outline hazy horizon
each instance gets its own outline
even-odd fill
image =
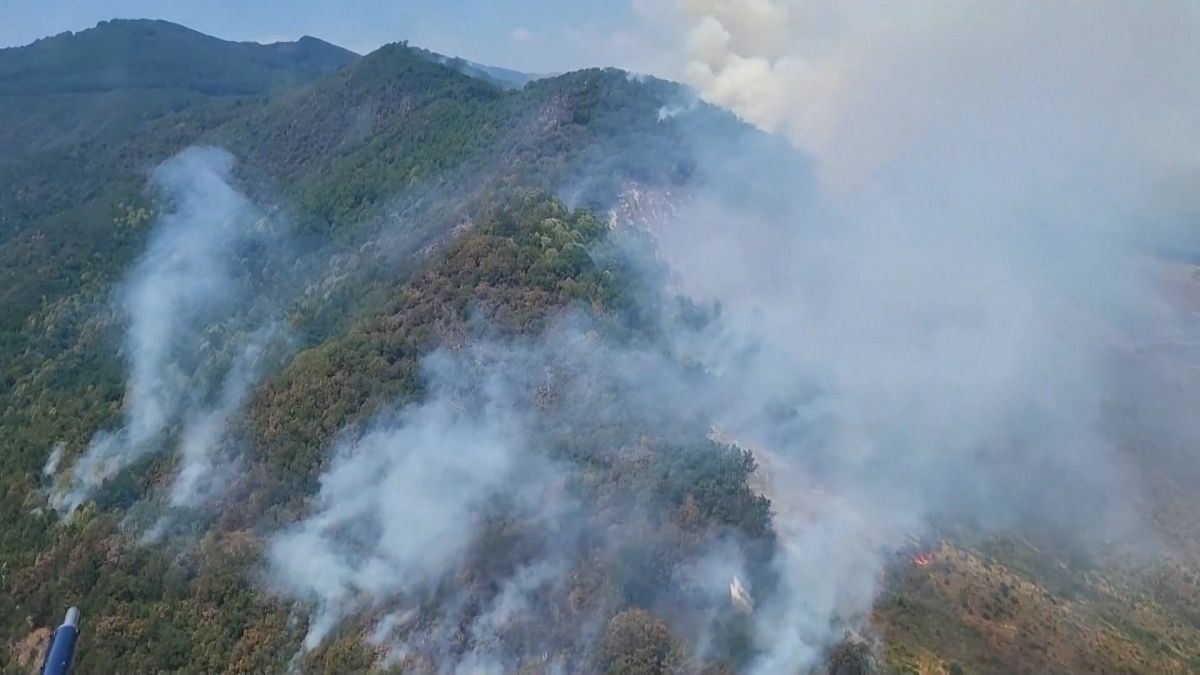
[[[13,0],[0,7],[0,48],[24,46],[44,37],[89,29],[102,21],[117,19],[158,19],[180,24],[217,38],[233,41],[267,43],[296,40],[307,34],[364,55],[385,44],[404,41],[442,53],[490,65],[536,73],[559,72],[597,65],[631,65],[627,63],[609,63],[612,56],[626,50],[614,46],[634,22],[633,4],[617,3],[603,7],[581,0],[519,2],[468,0],[451,4],[372,0],[347,4],[314,0],[285,4],[272,1],[237,3],[227,0],[198,4],[159,0],[108,0],[92,3],[68,0],[50,8],[35,0]]]

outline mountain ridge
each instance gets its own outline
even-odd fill
[[[357,54],[312,37],[266,45],[250,42],[232,42],[215,38],[171,22],[145,19],[119,19],[99,22],[95,27],[44,38],[28,45],[0,50],[0,95],[39,94],[133,88],[193,88],[208,95],[253,94],[332,70],[358,59]],[[238,68],[230,68],[226,59],[237,59]]]
[[[216,63],[284,64],[245,79],[214,67],[215,95],[125,99],[110,121],[70,133],[81,120],[52,118],[43,131],[61,141],[27,148],[0,164],[0,387],[0,630],[0,667],[29,670],[30,642],[72,602],[83,607],[86,624],[76,672],[277,672],[291,666],[319,672],[444,668],[497,647],[506,671],[733,673],[746,669],[756,651],[748,606],[768,604],[780,581],[770,565],[779,510],[755,486],[759,470],[752,450],[718,439],[701,413],[667,414],[651,375],[665,362],[680,379],[672,393],[686,403],[714,373],[678,338],[719,337],[725,310],[677,294],[655,254],[642,250],[645,215],[685,228],[692,199],[719,196],[765,218],[805,198],[812,168],[791,147],[700,101],[681,84],[591,68],[522,84],[495,82],[398,42],[363,56],[338,55],[302,38],[270,53],[229,41],[201,42],[222,52]],[[48,455],[70,467],[101,434],[120,428],[130,400],[122,289],[177,204],[146,185],[155,168],[191,146],[224,147],[235,166],[227,186],[255,206],[250,220],[292,231],[297,249],[262,256],[263,240],[251,238],[221,253],[252,270],[253,290],[281,283],[279,314],[291,341],[277,356],[283,363],[252,384],[219,449],[239,458],[228,499],[197,513],[169,509],[161,490],[179,466],[173,449],[188,418],[166,430],[160,448],[120,472],[64,523],[46,505]],[[1200,664],[1200,628],[1180,598],[1200,598],[1200,579],[1182,557],[1146,570],[1106,567],[1049,541],[999,538],[979,542],[948,527],[889,557],[865,637],[822,646],[815,672],[959,673],[1048,672],[1059,669],[1184,673]],[[456,421],[431,438],[449,437],[488,416],[476,389],[504,391],[492,413],[531,422],[532,470],[515,474],[538,494],[491,494],[478,531],[419,592],[365,574],[325,595],[283,595],[263,582],[273,543],[320,511],[331,472],[370,452],[380,433],[422,425],[428,412]],[[219,371],[254,322],[236,310],[192,337],[205,346],[190,382],[196,399],[220,398]],[[349,565],[407,555],[366,556],[382,523],[349,521],[320,536],[350,541]],[[742,549],[745,570],[713,566],[708,551]],[[561,530],[525,509],[530,498],[538,505],[556,500]],[[775,202],[761,185],[783,175],[797,192]],[[394,661],[379,641],[397,636],[417,647]],[[514,592],[528,603],[507,622],[493,620]],[[731,577],[751,590],[755,603],[730,604]],[[287,52],[310,50],[335,57],[311,68]],[[26,95],[44,107],[93,92]],[[323,615],[339,618],[336,629],[312,632]],[[488,442],[451,447],[467,456]],[[473,475],[475,461],[451,469]]]

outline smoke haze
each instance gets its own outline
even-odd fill
[[[334,464],[322,480],[315,513],[294,529],[281,534],[272,546],[273,576],[285,592],[318,600],[318,610],[304,644],[307,649],[317,645],[337,620],[356,608],[426,588],[462,556],[480,524],[475,515],[485,500],[514,480],[512,473],[525,450],[518,432],[520,419],[497,382],[485,383],[469,395],[482,398],[473,405],[461,400],[463,379],[435,383],[430,400],[388,422],[381,420],[370,432],[333,450]],[[434,356],[427,369],[456,368]]]
[[[702,97],[786,138],[805,156],[781,167],[776,155],[745,146],[733,157],[709,125],[695,128],[696,181],[650,222],[628,219],[654,233],[655,254],[668,270],[672,290],[714,310],[709,320],[685,328],[665,310],[654,346],[602,346],[571,322],[536,345],[520,347],[517,372],[575,373],[553,389],[562,408],[551,414],[514,388],[486,401],[519,401],[519,413],[489,405],[453,413],[443,394],[340,446],[313,515],[274,543],[272,574],[284,591],[319,608],[305,644],[310,650],[353,610],[437,584],[480,529],[474,514],[486,498],[512,489],[505,477],[519,458],[540,457],[539,425],[620,423],[671,438],[699,432],[755,452],[759,487],[772,500],[778,547],[769,564],[776,582],[753,592],[753,640],[759,656],[746,669],[759,673],[797,672],[817,663],[848,630],[864,630],[884,567],[895,553],[949,521],[987,532],[1020,526],[1067,534],[1079,545],[1139,536],[1138,493],[1104,418],[1114,388],[1113,349],[1151,328],[1162,306],[1146,272],[1147,257],[1160,247],[1188,244],[1173,238],[1196,204],[1190,190],[1200,164],[1196,10],[1175,2],[1140,8],[1101,4],[1022,7],[928,3],[885,9],[863,3],[681,0],[678,4],[642,2],[641,12],[678,36],[675,65]],[[711,620],[681,628],[698,654],[704,655],[751,557],[741,542],[709,540],[672,583],[697,593]],[[554,577],[572,549],[555,543],[539,562],[506,580],[507,589]],[[464,657],[427,632],[421,642],[465,670],[480,668],[473,645]],[[698,106],[686,102],[661,108],[657,121],[688,130]],[[434,367],[433,391],[472,390],[472,379]],[[588,526],[611,530],[617,518],[592,506]],[[588,528],[551,519],[544,538]],[[391,614],[375,628],[382,645],[398,620]],[[454,518],[427,517],[435,502]],[[607,542],[608,555],[624,556],[620,542]],[[471,634],[492,625],[486,612]]]
[[[165,162],[154,171],[150,181],[169,206],[156,225],[147,250],[117,292],[118,310],[127,322],[123,351],[129,369],[122,428],[99,432],[51,494],[53,507],[69,515],[115,475],[147,456],[163,451],[172,441],[178,444],[182,464],[169,496],[174,505],[192,506],[211,496],[216,486],[211,480],[216,460],[213,453],[222,440],[227,419],[239,408],[257,378],[266,350],[279,336],[278,328],[268,325],[247,331],[240,330],[254,299],[250,294],[253,277],[267,267],[270,247],[283,248],[276,227],[230,184],[234,158],[229,153],[213,148],[192,148]]]
[[[1184,229],[1200,210],[1200,10],[1184,2],[1015,5],[925,2],[882,8],[877,3],[768,0],[638,0],[639,14],[674,38],[646,58],[679,74],[705,99],[786,140],[784,153],[768,137],[715,138],[704,104],[687,99],[657,108],[654,122],[683,130],[698,161],[690,182],[668,194],[669,209],[613,217],[618,252],[590,250],[592,262],[619,257],[638,272],[647,326],[613,328],[614,318],[566,316],[536,339],[501,339],[480,319],[464,345],[424,357],[422,402],[382,413],[335,438],[318,492],[300,521],[270,534],[263,577],[271,590],[311,616],[296,664],[356,620],[386,664],[435,665],[441,672],[510,672],[539,655],[548,670],[575,671],[596,663],[589,649],[606,630],[600,620],[637,604],[668,617],[696,661],[729,657],[728,636],[747,628],[750,673],[790,673],[815,666],[847,632],[866,631],[883,570],[896,553],[952,524],[980,534],[1021,527],[1080,546],[1153,539],[1137,509],[1143,498],[1108,415],[1114,401],[1153,411],[1154,439],[1183,446],[1185,406],[1157,406],[1156,374],[1123,391],[1128,344],[1198,336],[1190,318],[1163,326],[1168,310],[1151,273],[1159,251],[1194,248]],[[223,151],[193,148],[162,165],[152,179],[172,203],[118,295],[129,375],[122,426],[98,433],[51,494],[54,507],[72,513],[123,468],[172,447],[180,462],[167,494],[171,506],[194,507],[214,500],[231,469],[220,447],[285,338],[283,290],[251,303],[263,265],[284,259],[280,228],[231,186],[232,157]],[[736,513],[701,533],[679,524],[696,505],[669,491],[705,460],[731,475],[749,467],[741,450],[751,451],[758,465],[744,493],[714,497]],[[336,296],[333,265],[307,292],[313,306]],[[512,559],[476,561],[475,553],[496,539],[515,543]],[[404,230],[377,247],[407,254]],[[54,475],[64,454],[56,446],[44,471]],[[770,526],[748,535],[737,528],[766,521],[770,498]]]
[[[761,463],[786,479],[770,485],[782,547],[779,563],[783,592],[758,612],[764,655],[756,672],[790,672],[813,663],[846,622],[859,625],[871,604],[884,557],[940,515],[995,528],[1028,520],[1088,538],[1110,538],[1133,533],[1135,495],[1113,441],[1105,435],[1105,404],[1116,394],[1110,365],[1115,347],[1150,328],[1162,304],[1146,273],[1146,257],[1157,248],[1191,244],[1174,238],[1197,207],[1194,188],[1200,162],[1200,12],[1190,3],[1010,5],[932,2],[896,6],[775,0],[681,0],[677,3],[642,3],[644,12],[677,31],[679,72],[707,99],[787,138],[813,161],[812,186],[765,179],[762,192],[810,197],[776,210],[747,208],[714,191],[697,195],[676,222],[660,229],[659,242],[682,290],[700,301],[720,301],[726,331],[716,348],[691,342],[738,395],[714,418],[722,432],[756,449]],[[823,491],[819,499],[797,499],[806,486]],[[712,184],[732,177],[710,166]]]

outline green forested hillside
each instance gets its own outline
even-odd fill
[[[63,608],[77,603],[85,616],[77,673],[437,672],[499,643],[512,672],[738,673],[758,651],[748,610],[729,599],[730,569],[714,567],[709,552],[736,548],[744,558],[737,578],[764,599],[781,583],[770,561],[779,547],[771,503],[757,487],[755,455],[721,440],[703,417],[665,413],[637,364],[668,362],[678,370],[681,399],[708,373],[662,336],[704,331],[722,312],[676,296],[659,259],[629,255],[635,245],[607,220],[626,188],[689,190],[708,180],[690,135],[712,134],[704,152],[726,155],[723,190],[745,201],[765,200],[755,176],[806,169],[788,148],[714,108],[697,103],[678,85],[605,68],[570,73],[514,86],[400,43],[361,57],[311,38],[269,46],[225,42],[164,22],[113,22],[0,53],[0,432],[0,672],[29,673]],[[289,341],[230,422],[229,443],[241,458],[220,502],[202,510],[173,509],[162,496],[178,461],[171,453],[149,454],[121,472],[67,521],[48,507],[46,460],[58,447],[69,465],[99,432],[122,425],[129,350],[115,296],[173,202],[146,187],[152,168],[190,146],[220,146],[236,157],[235,187],[294,238],[281,277],[296,276],[277,307]],[[1200,620],[1170,596],[1200,598],[1200,579],[1184,560],[1161,562],[1149,572],[1116,572],[1023,539],[921,541],[930,558],[891,560],[870,625],[878,645],[851,636],[823,657],[832,672],[1182,672],[1200,668]],[[301,651],[320,603],[280,593],[270,567],[271,541],[317,510],[328,471],[353,450],[353,440],[436,395],[430,359],[459,358],[469,373],[507,372],[514,418],[526,412],[533,470],[513,480],[542,492],[491,495],[477,532],[441,574],[417,589],[375,597],[361,587],[344,617],[313,650]],[[535,585],[530,606],[510,611],[503,602],[517,582]],[[414,648],[397,655],[373,636],[385,624]],[[522,508],[522,498],[556,505],[553,524]],[[382,524],[337,532],[359,544]],[[554,567],[553,583],[539,581],[544,561]],[[716,598],[698,578],[718,578]],[[686,109],[687,125],[662,110]],[[212,333],[242,329],[231,321]]]
[[[681,181],[688,161],[678,131],[657,121],[656,109],[678,91],[665,83],[636,83],[617,71],[578,72],[512,92],[431,61],[425,53],[394,44],[320,79],[288,88],[252,68],[266,57],[235,44],[194,87],[208,98],[192,97],[167,113],[104,129],[79,143],[54,143],[3,167],[4,370],[3,497],[4,659],[11,667],[24,658],[18,644],[31,625],[49,624],[64,602],[79,602],[93,624],[78,672],[265,672],[275,670],[295,651],[298,632],[287,627],[287,610],[255,587],[263,547],[256,528],[297,517],[328,459],[323,456],[334,433],[381,408],[420,397],[419,358],[434,347],[461,342],[479,311],[510,336],[539,334],[564,309],[617,318],[629,314],[633,279],[596,267],[587,251],[601,243],[608,228],[592,214],[569,211],[548,194],[568,187],[595,205],[612,200],[624,181]],[[292,319],[310,345],[256,394],[246,421],[245,438],[255,449],[247,483],[203,541],[144,548],[120,526],[123,511],[147,496],[166,465],[154,459],[115,481],[68,527],[36,507],[46,453],[61,441],[71,456],[83,449],[92,433],[118,422],[124,390],[116,323],[107,305],[112,286],[143,248],[160,205],[144,189],[147,169],[192,143],[220,145],[237,154],[246,191],[284,206],[297,231],[312,245],[353,252],[369,241],[384,242],[340,292],[347,302],[300,306]],[[20,54],[33,62],[49,47],[74,55],[110,49],[144,65],[148,58],[131,54],[128,37],[159,59],[145,33],[106,42],[108,25]],[[664,494],[675,504],[697,504],[703,520],[726,509],[707,499],[751,500],[741,480],[750,466],[735,452],[711,497],[689,497],[685,483]],[[353,641],[334,643],[314,657],[331,671],[362,668],[374,658]],[[726,518],[750,518],[749,530],[762,537],[766,504],[736,507]],[[416,252],[445,238],[463,221],[473,226],[433,259]],[[47,78],[14,58],[10,87]],[[169,68],[140,84],[148,91],[178,78]],[[604,185],[575,185],[583,175],[608,175]],[[218,75],[226,66],[239,71],[223,90]],[[184,31],[174,26],[138,24],[138,31]],[[588,165],[614,155],[624,158],[611,166]],[[698,459],[710,455],[701,434]],[[276,94],[229,97],[281,88]]]
[[[220,98],[254,97],[304,83],[354,61],[358,55],[308,36],[296,42],[268,45],[226,42],[165,21],[137,20],[113,20],[87,30],[45,38],[26,46],[0,49],[0,164],[22,157],[28,152],[92,141],[136,129],[152,120]]]
[[[0,53],[0,93],[6,95],[163,88],[186,89],[212,95],[254,94],[281,88],[333,70],[355,60],[355,54],[308,36],[294,43],[267,44],[226,42],[166,21],[144,20],[112,20],[76,34],[68,33],[43,39],[23,47],[9,48]]]
[[[557,311],[572,307],[602,317],[618,313],[629,300],[620,275],[596,268],[589,258],[549,255],[595,242],[607,229],[584,212],[571,212],[534,192],[502,198],[483,209],[475,230],[454,242],[444,256],[395,289],[388,301],[354,322],[347,332],[301,353],[257,394],[247,421],[248,442],[255,448],[247,482],[220,512],[219,524],[199,542],[183,541],[150,548],[140,547],[120,528],[121,510],[147,491],[162,462],[153,462],[107,488],[96,503],[67,527],[57,526],[55,517],[13,513],[5,538],[5,562],[13,572],[6,587],[6,633],[23,633],[21,615],[52,619],[64,597],[80,604],[92,624],[79,672],[261,672],[279,669],[299,635],[286,627],[287,607],[264,597],[254,584],[255,568],[263,564],[258,528],[272,522],[286,522],[298,514],[328,458],[323,453],[335,432],[397,401],[413,400],[422,394],[417,359],[438,345],[453,344],[471,332],[467,320],[473,311],[485,312],[510,336],[537,334]],[[743,481],[751,461],[731,448],[715,448],[700,434],[689,449],[649,446],[634,485],[619,477],[630,468],[606,459],[606,446],[588,443],[588,435],[559,437],[575,460],[611,473],[609,490],[629,491],[630,499],[666,500],[662,508],[695,509],[682,532],[671,521],[643,534],[643,543],[665,559],[680,555],[683,541],[708,527],[737,526],[753,537],[766,536],[766,503],[748,493]],[[350,633],[312,656],[318,670],[335,673],[366,668],[376,657]],[[625,592],[634,600],[656,584],[642,572],[614,569],[587,586],[589,607],[608,606],[607,594]],[[495,557],[520,555],[510,534],[464,565],[492,575]],[[608,430],[632,445],[649,429]],[[111,412],[122,392],[116,388],[105,403]],[[565,641],[573,634],[567,625],[558,627]],[[712,482],[702,493],[693,486]]]

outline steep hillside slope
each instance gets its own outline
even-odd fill
[[[224,42],[163,22],[115,22],[0,54],[0,119],[82,96],[115,101],[112,116],[48,118],[25,145],[0,166],[0,546],[0,670],[28,673],[46,633],[66,604],[79,604],[86,619],[76,672],[512,672],[693,673],[772,672],[761,659],[784,643],[799,643],[816,673],[1191,672],[1200,667],[1200,559],[1193,540],[1200,513],[1187,430],[1168,440],[1150,432],[1164,412],[1139,403],[1169,386],[1185,411],[1200,387],[1188,373],[1188,344],[1132,348],[1116,357],[1121,378],[1109,420],[1130,476],[1144,482],[1150,533],[1134,548],[1078,545],[1059,529],[1018,520],[1002,528],[950,517],[885,551],[867,551],[875,609],[827,621],[777,621],[777,613],[845,602],[832,591],[797,599],[782,564],[794,524],[810,522],[842,496],[795,475],[795,500],[772,498],[771,443],[798,440],[814,474],[835,462],[822,444],[828,411],[807,412],[794,402],[816,400],[825,382],[777,383],[786,363],[761,363],[766,343],[739,339],[736,308],[692,299],[668,256],[670,239],[697,239],[699,281],[733,264],[731,242],[780,217],[805,221],[815,184],[807,159],[672,83],[599,68],[513,85],[399,43],[360,58],[314,39],[268,46]],[[125,442],[140,418],[154,423],[77,502],[62,498],[86,460]],[[743,444],[724,434],[717,420],[746,401],[780,433]],[[812,561],[818,578],[859,564],[841,556],[840,524],[821,526]],[[213,494],[178,500],[178,476],[199,465]],[[1179,306],[1200,297],[1192,267],[1167,274]],[[783,241],[763,240],[778,249],[769,279],[803,275]],[[900,491],[904,463],[872,489]],[[778,287],[765,283],[744,291],[769,300]],[[755,390],[778,384],[782,398]]]
[[[490,66],[469,61],[455,57],[450,57],[417,48],[418,52],[423,54],[432,61],[448,66],[461,73],[486,80],[505,89],[520,89],[530,82],[542,77],[501,67]]]
[[[20,631],[18,615],[53,613],[59,596],[94,587],[98,593],[80,601],[98,622],[127,632],[162,610],[172,613],[152,634],[103,635],[108,645],[81,666],[81,672],[185,668],[202,673],[234,667],[223,659],[244,649],[206,638],[180,643],[202,615],[225,611],[231,637],[266,630],[274,647],[248,657],[246,670],[272,670],[286,644],[278,607],[262,596],[253,583],[254,546],[223,562],[197,550],[174,590],[103,590],[124,577],[112,563],[92,556],[111,546],[128,551],[129,579],[183,552],[142,550],[119,529],[120,513],[152,490],[162,466],[152,462],[119,479],[98,499],[103,509],[64,530],[35,508],[45,450],[63,442],[68,459],[85,447],[88,435],[118,419],[122,396],[116,319],[105,305],[115,281],[140,251],[162,205],[142,190],[145,170],[188,144],[220,144],[238,154],[247,191],[282,203],[309,245],[332,259],[333,296],[303,301],[292,319],[306,343],[318,344],[397,302],[435,308],[449,301],[457,318],[436,332],[460,333],[479,293],[512,317],[501,321],[524,333],[546,323],[555,308],[580,301],[599,310],[618,296],[612,276],[570,279],[582,270],[556,261],[525,281],[526,271],[558,234],[517,237],[494,233],[488,223],[498,218],[523,230],[566,212],[543,196],[521,197],[535,210],[500,217],[488,203],[517,186],[566,191],[591,204],[611,202],[628,181],[668,182],[684,180],[689,162],[680,128],[659,121],[656,111],[680,93],[672,84],[634,82],[618,71],[589,71],[539,83],[523,92],[507,92],[396,44],[306,87],[282,92],[268,100],[202,104],[140,126],[136,133],[46,150],[11,169],[6,185],[6,291],[4,380],[12,394],[4,403],[5,566],[21,572],[5,588],[6,632]],[[294,517],[326,461],[320,457],[329,432],[389,402],[417,396],[416,359],[441,342],[425,336],[444,321],[407,319],[414,336],[399,339],[407,375],[389,376],[336,342],[302,354],[256,405],[253,425],[286,416],[264,428],[261,477],[245,487],[252,511],[225,515],[219,539],[263,518]],[[277,410],[291,396],[283,383],[307,376],[319,353],[353,376],[357,393],[332,407],[318,392]],[[477,229],[443,263],[422,262],[432,249],[463,225]],[[424,265],[441,266],[446,281],[401,290],[409,274]],[[252,629],[230,603],[236,593],[269,623]],[[214,584],[230,584],[221,597],[182,599]],[[581,184],[605,160],[603,184]],[[601,232],[591,220],[581,236],[596,241]],[[200,570],[224,565],[220,582]],[[398,337],[375,330],[376,337],[392,344]],[[303,387],[326,386],[324,377]],[[316,404],[321,415],[303,414]]]

